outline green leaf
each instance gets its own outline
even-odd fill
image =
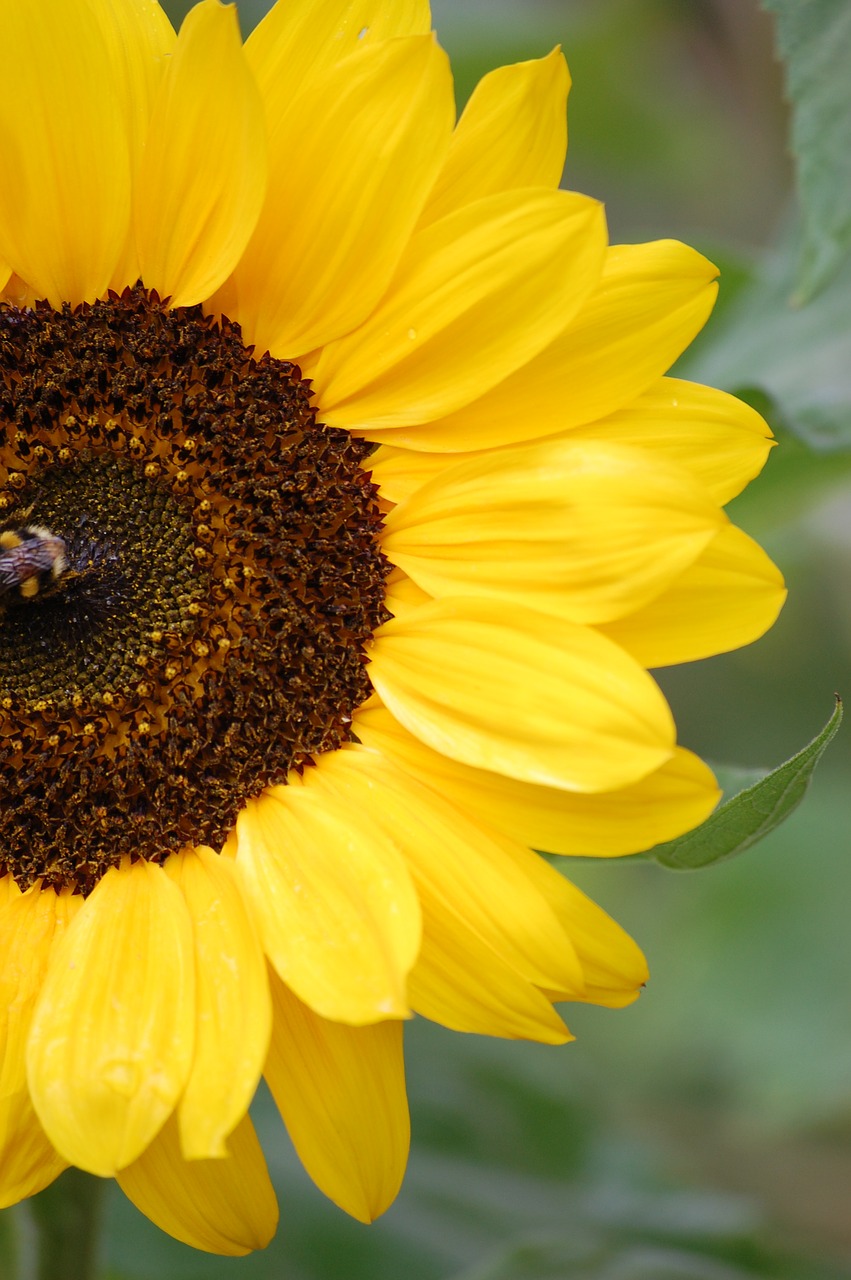
[[[799,191],[804,210],[804,242],[799,264],[798,295],[803,302],[818,293],[830,280],[851,247],[851,167],[848,162],[851,145],[851,9],[846,0],[763,0],[765,7],[776,15],[778,49],[786,65],[787,92],[792,104],[792,147],[796,161]]]
[[[785,763],[725,802],[698,828],[677,839],[657,846],[645,855],[666,867],[677,870],[699,869],[741,854],[780,825],[800,804],[809,786],[815,768],[838,729],[842,718],[842,704],[837,696],[835,710],[824,728],[811,743]]]

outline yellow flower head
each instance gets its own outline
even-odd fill
[[[608,856],[644,849],[698,824],[718,798],[711,772],[677,743],[670,711],[646,668],[708,655],[752,641],[772,623],[784,595],[778,571],[720,509],[762,467],[771,439],[759,415],[727,395],[662,376],[705,321],[715,296],[715,267],[679,242],[609,247],[601,205],[561,189],[568,74],[560,52],[485,76],[456,125],[449,65],[431,32],[427,0],[281,0],[242,47],[234,8],[201,0],[176,37],[155,0],[0,0],[5,85],[0,96],[0,788],[0,1198],[5,1205],[44,1188],[69,1162],[118,1182],[163,1229],[200,1248],[235,1255],[265,1244],[276,1227],[276,1202],[247,1109],[263,1072],[308,1172],[332,1199],[363,1221],[382,1213],[399,1188],[409,1140],[401,1053],[403,1020],[414,1011],[458,1030],[559,1043],[571,1038],[553,1002],[629,1003],[646,977],[642,954],[618,926],[533,851]]]

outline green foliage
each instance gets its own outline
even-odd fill
[[[760,1250],[747,1250],[752,1255],[745,1265],[730,1261],[724,1242],[718,1251],[701,1240],[693,1249],[678,1242],[661,1239],[627,1243],[573,1236],[558,1239],[532,1240],[515,1246],[494,1257],[488,1264],[463,1273],[452,1280],[755,1280],[759,1277],[773,1277],[777,1280],[838,1280],[838,1272],[809,1266],[804,1272],[794,1261]]]
[[[665,867],[676,870],[693,870],[705,868],[744,852],[784,822],[800,804],[809,787],[816,766],[838,730],[842,717],[842,703],[837,697],[835,710],[824,728],[808,745],[786,762],[757,781],[752,782],[723,803],[701,826],[672,841],[657,846],[645,855]]]
[[[851,97],[848,87],[851,61],[851,10],[846,0],[763,0],[764,6],[776,15],[778,49],[786,65],[787,89],[793,111],[791,141],[797,164],[799,190],[804,210],[804,239],[799,268],[798,293],[801,300],[808,300],[828,284],[851,248]]]
[[[0,1214],[0,1278],[11,1277],[15,1275],[18,1264],[18,1213],[14,1211],[7,1211]]]
[[[27,1204],[37,1242],[37,1280],[95,1280],[102,1204],[106,1181],[71,1167]]]
[[[848,1268],[823,1268],[768,1243],[759,1216],[745,1198],[727,1193],[681,1189],[661,1177],[655,1159],[602,1130],[592,1087],[568,1076],[566,1056],[547,1048],[501,1044],[456,1036],[418,1021],[412,1029],[412,1101],[416,1143],[408,1178],[397,1206],[370,1229],[346,1219],[311,1188],[290,1151],[283,1150],[282,1133],[264,1097],[255,1117],[263,1136],[283,1212],[279,1234],[266,1251],[241,1260],[212,1259],[165,1238],[112,1188],[105,1280],[281,1280],[471,1280],[851,1280]],[[529,1159],[550,1137],[552,1148],[536,1168]]]

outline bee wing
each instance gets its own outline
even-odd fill
[[[8,555],[0,554],[0,595],[15,587],[20,581],[20,574],[19,567],[14,559]]]

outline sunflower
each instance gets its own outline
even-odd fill
[[[200,0],[176,36],[155,0],[2,0],[0,244],[0,873],[0,1197],[5,1205],[40,1191],[68,1165],[110,1178],[162,1229],[203,1250],[238,1255],[265,1244],[276,1228],[277,1205],[248,1108],[263,1073],[307,1172],[336,1203],[362,1221],[378,1216],[397,1194],[409,1143],[401,1032],[412,1011],[459,1031],[560,1043],[572,1038],[553,1004],[566,1000],[625,1006],[647,977],[642,953],[618,926],[533,850],[607,857],[644,849],[700,823],[719,796],[709,768],[676,743],[672,714],[647,669],[748,644],[772,623],[784,596],[778,571],[721,509],[763,466],[771,436],[758,414],[726,394],[663,376],[710,314],[716,268],[676,241],[609,247],[601,205],[561,189],[568,72],[560,51],[486,75],[456,125],[449,62],[431,33],[426,0],[281,0],[242,46],[234,8]]]

